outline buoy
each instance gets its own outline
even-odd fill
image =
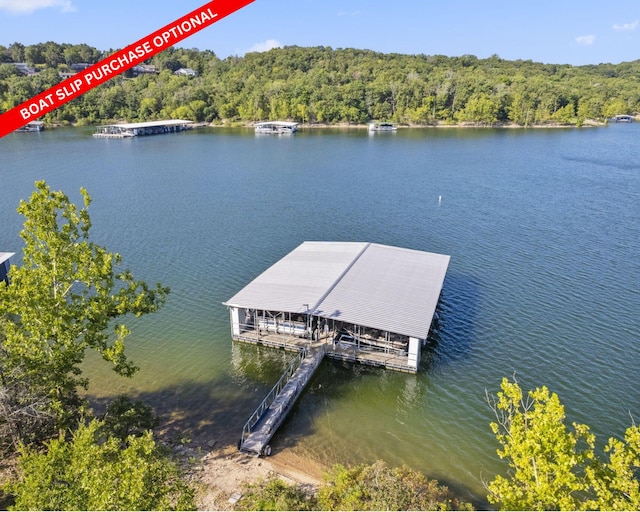
[[[442,201],[442,197],[443,196],[439,195],[438,200],[438,204],[440,205]]]

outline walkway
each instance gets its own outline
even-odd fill
[[[242,436],[238,446],[240,450],[257,456],[270,455],[271,449],[268,443],[285,419],[287,415],[318,367],[326,353],[325,345],[311,350],[302,349],[278,382],[256,410],[244,426]]]

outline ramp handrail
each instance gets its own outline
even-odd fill
[[[242,446],[247,436],[252,432],[252,428],[256,425],[264,413],[274,401],[301,363],[307,356],[307,348],[302,348],[292,361],[283,374],[248,420],[243,427],[242,434],[239,446]]]

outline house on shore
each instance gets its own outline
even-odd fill
[[[304,242],[253,280],[225,303],[230,312],[231,334],[233,340],[293,350],[305,348],[322,348],[327,357],[414,373],[418,370],[422,347],[426,342],[436,310],[450,258],[444,255],[365,242]]]
[[[142,65],[137,65],[131,68],[131,72],[134,77],[147,74],[159,74],[159,72],[155,65],[140,64]]]
[[[175,71],[174,70],[174,75],[178,76],[197,77],[198,75],[197,71],[193,69],[189,68],[180,68]]]

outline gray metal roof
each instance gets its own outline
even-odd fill
[[[0,263],[4,263],[6,261],[14,255],[14,253],[6,252],[0,252]]]
[[[171,120],[151,121],[146,122],[126,123],[119,123],[103,125],[100,127],[115,127],[127,129],[133,129],[150,128],[166,126],[171,126],[190,125],[194,123],[194,122],[190,120],[172,119]]]
[[[309,312],[318,316],[420,338],[426,339],[442,287],[450,257],[438,254],[370,243],[350,242],[304,242],[252,281],[224,304],[229,306],[301,313]]]

